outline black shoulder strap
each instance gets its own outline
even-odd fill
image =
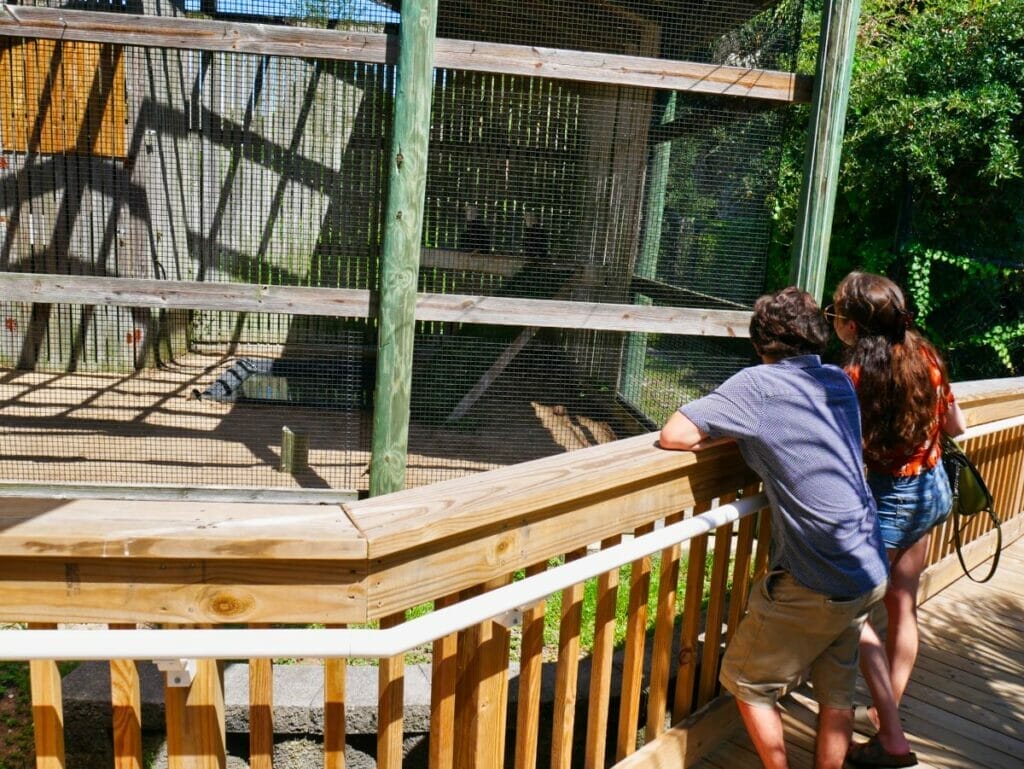
[[[961,523],[961,516],[956,512],[953,516],[953,536],[957,557],[966,576],[976,583],[984,583],[990,580],[994,575],[999,562],[1002,546],[1002,534],[1000,522],[991,507],[981,511],[987,515],[993,524],[996,535],[996,549],[988,573],[982,578],[976,578],[971,573],[962,554],[962,546],[961,531],[969,524],[971,520]]]

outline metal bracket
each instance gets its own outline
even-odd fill
[[[512,627],[521,625],[523,618],[523,608],[515,608],[507,611],[494,617],[493,621],[507,629]]]
[[[166,675],[167,687],[189,687],[194,679],[197,669],[197,659],[158,659],[153,661],[159,670],[163,671]]]

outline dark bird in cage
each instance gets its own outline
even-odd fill
[[[525,260],[523,266],[503,287],[501,295],[505,296],[549,299],[558,294],[574,274],[573,266],[553,260],[550,253],[550,241],[548,231],[542,226],[535,212],[524,211],[522,245]]]
[[[492,246],[492,233],[486,222],[481,218],[478,206],[469,203],[465,208],[465,221],[459,236],[459,248],[464,251],[485,253],[490,251]]]
[[[523,212],[523,252],[528,259],[540,262],[547,262],[549,257],[549,236],[547,230],[541,226],[535,213],[528,211]]]

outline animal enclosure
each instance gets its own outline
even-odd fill
[[[0,19],[0,367],[0,481],[366,490],[377,369],[379,277],[397,82],[393,45],[402,7],[368,0],[141,1],[15,4]],[[802,4],[729,0],[715,4],[648,0],[490,3],[439,1],[412,375],[409,486],[608,441],[653,428],[683,401],[705,392],[750,360],[745,317],[763,286],[772,193],[777,184],[781,132],[794,103],[809,99],[808,81],[793,74]]]

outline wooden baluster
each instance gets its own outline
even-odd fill
[[[647,612],[650,588],[650,558],[646,557],[633,562],[631,568],[626,635],[624,654],[616,751],[616,757],[619,762],[636,750],[641,691],[643,682],[643,670]],[[653,530],[653,524],[648,524],[636,529],[636,535],[640,536]]]
[[[520,663],[516,731],[515,769],[536,769],[539,737],[539,714],[542,680],[542,663],[544,623],[546,604],[542,601],[526,610],[523,616],[520,653]],[[548,568],[546,563],[530,565],[525,574],[531,576],[542,573]]]
[[[457,672],[457,633],[452,633],[433,642],[431,680],[431,707],[429,749],[429,769],[450,769],[454,766],[455,726],[455,708]],[[457,603],[458,595],[452,595],[436,600],[434,606],[436,610]]]
[[[225,769],[226,763],[223,682],[219,663],[214,660],[198,660],[195,676],[190,687],[177,687],[165,686],[165,707],[167,726],[168,769]]]
[[[488,621],[459,633],[458,663],[460,684],[456,689],[456,768],[467,769],[504,763],[508,684],[508,658],[510,638],[508,629],[494,621]],[[511,576],[491,580],[482,586],[484,591],[494,589],[510,583]]]
[[[770,508],[766,507],[759,511],[757,516],[758,520],[758,539],[757,548],[754,565],[754,577],[757,578],[764,576],[767,571],[771,547],[771,515]]]
[[[697,654],[706,566],[708,535],[704,534],[690,540],[687,564],[686,585],[679,649],[679,662],[672,715],[672,723],[677,723],[694,711],[696,674],[698,667],[698,658]],[[710,502],[701,502],[694,506],[693,515],[698,515],[711,509]]]
[[[404,668],[404,654],[379,660],[378,681],[378,707],[377,764],[380,769],[397,769],[401,767],[403,755]],[[380,629],[392,628],[401,624],[406,620],[404,611],[380,619]]]
[[[990,463],[993,488],[991,489],[994,499],[994,509],[1001,518],[1007,516],[1010,512],[1017,479],[1012,471],[1014,467],[1012,460],[1013,459],[1007,434],[1002,433],[991,436],[993,440],[991,449],[993,457]],[[985,531],[992,524],[985,524]]]
[[[662,551],[655,627],[653,643],[645,736],[645,741],[649,742],[665,731],[665,718],[667,710],[668,690],[672,659],[672,645],[676,613],[676,598],[680,568],[679,564],[681,548],[677,545]],[[684,519],[682,513],[666,518],[666,525],[671,525]]]
[[[345,705],[347,666],[349,660],[342,658],[333,658],[324,660],[324,769],[345,769],[345,749],[347,738],[346,709]],[[329,626],[336,628],[344,628],[341,624]]]
[[[968,442],[971,447],[970,453],[974,462],[985,476],[986,459],[989,452],[987,450],[989,436],[983,436]],[[977,538],[980,528],[980,516],[975,516],[970,519],[961,521],[964,525],[961,534],[961,542],[964,547]]]
[[[732,587],[729,598],[729,614],[726,639],[733,634],[745,612],[751,581],[751,563],[754,535],[757,523],[757,514],[745,516],[740,522],[734,562]],[[750,497],[760,492],[759,484],[744,488],[744,497]]]
[[[1020,447],[1024,445],[1024,426],[1020,426],[1009,431],[1006,440],[1010,447],[1007,459],[1007,471],[1010,475],[1012,491],[1007,509],[1001,512],[1001,520],[1008,520],[1020,514],[1024,509],[1024,453]]]
[[[619,569],[614,569],[598,576],[597,581],[594,640],[591,656],[591,674],[588,701],[587,733],[584,765],[589,769],[604,766],[607,747],[607,737],[614,649],[617,600],[619,581]],[[602,540],[601,546],[604,550],[621,542],[621,535]]]
[[[64,769],[65,765],[64,724],[62,703],[61,678],[57,663],[50,660],[34,660],[29,662],[31,695],[36,759],[36,769]],[[31,623],[27,626],[31,629],[56,629],[58,625],[51,623]]]
[[[712,569],[712,577],[705,629],[705,639],[701,663],[701,671],[697,702],[698,707],[703,706],[713,698],[717,685],[719,659],[721,654],[722,631],[729,563],[732,543],[732,524],[718,527],[715,532],[714,541],[714,557]],[[731,503],[737,496],[730,493],[721,497],[721,504]]]
[[[995,501],[995,510],[999,509],[998,481],[995,471],[996,443],[999,439],[995,433],[981,437],[971,442],[973,459],[987,483]],[[963,546],[975,541],[990,530],[992,525],[987,515],[978,514],[972,517],[968,522],[961,539]]]
[[[578,682],[578,675],[584,584],[580,583],[564,589],[562,595],[558,658],[557,662],[552,730],[551,769],[567,769],[571,764]],[[586,549],[582,548],[567,555],[566,563],[586,555]]]
[[[115,769],[142,769],[141,724],[141,696],[139,675],[135,660],[111,660],[110,665],[114,763]],[[134,629],[136,625],[128,624],[110,624],[111,629]]]
[[[250,769],[272,769],[274,728],[273,723],[273,677],[272,660],[268,658],[248,660],[249,688],[249,734],[250,754],[249,763]],[[268,624],[252,624],[252,628],[269,628]]]

